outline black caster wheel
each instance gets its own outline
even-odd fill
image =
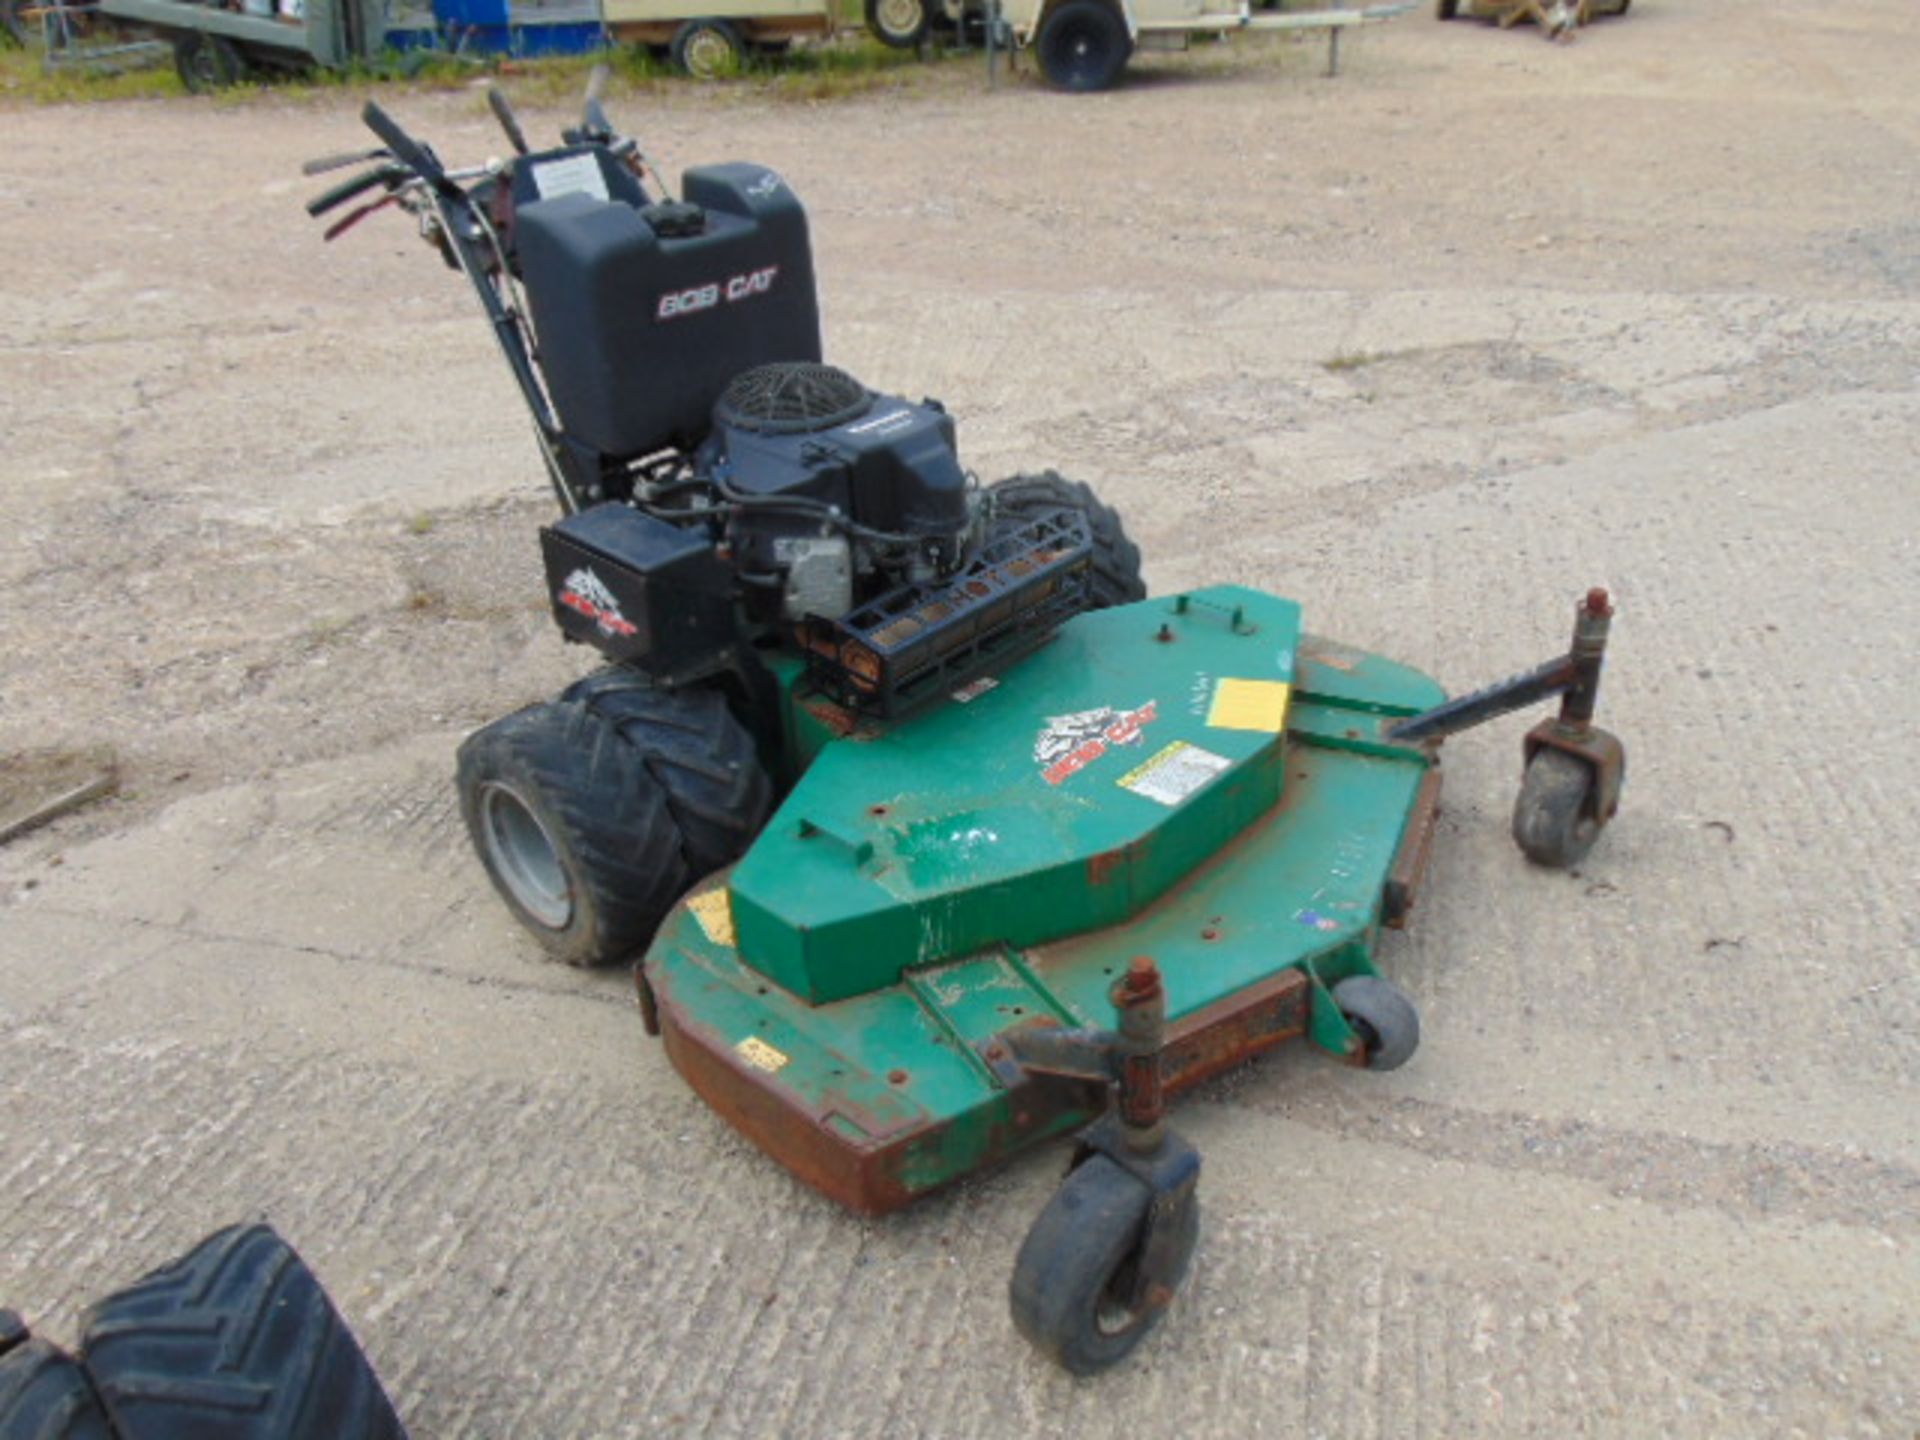
[[[1351,976],[1332,987],[1332,998],[1363,1044],[1365,1068],[1386,1071],[1403,1065],[1419,1047],[1420,1031],[1418,1013],[1409,997],[1394,983],[1378,975]]]
[[[1104,1154],[1096,1154],[1072,1171],[1034,1224],[1020,1250],[1011,1282],[1011,1308],[1016,1327],[1036,1348],[1076,1375],[1092,1375],[1124,1360],[1153,1328],[1187,1271],[1198,1238],[1198,1204],[1190,1189],[1166,1221],[1164,1279],[1157,1285],[1140,1285],[1140,1264],[1150,1237],[1149,1213],[1154,1195],[1148,1185]]]
[[[1542,747],[1528,762],[1514,812],[1511,830],[1516,843],[1531,862],[1552,868],[1567,868],[1583,858],[1597,840],[1604,823],[1596,811],[1593,795],[1595,779],[1592,767],[1564,751]]]

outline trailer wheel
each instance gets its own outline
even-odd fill
[[[1059,507],[1077,508],[1086,516],[1093,538],[1092,592],[1094,609],[1130,603],[1146,598],[1139,549],[1128,537],[1118,512],[1098,499],[1091,487],[1082,482],[1069,481],[1051,469],[1036,475],[1017,475],[989,486],[988,492],[997,525],[1001,517],[1010,517],[1016,522]]]
[[[249,77],[249,65],[239,48],[223,36],[193,32],[177,35],[174,42],[175,67],[184,87],[192,94],[205,94],[242,83]]]
[[[866,0],[865,13],[867,29],[886,46],[901,49],[912,49],[918,46],[926,36],[933,22],[932,8],[928,0]]]
[[[1134,48],[1118,8],[1104,0],[1069,0],[1051,12],[1039,31],[1036,48],[1039,66],[1048,82],[1056,88],[1074,92],[1091,92],[1107,89],[1117,81]]]
[[[664,791],[649,770],[644,756],[613,721],[586,705],[564,702],[533,705],[473,733],[459,748],[457,782],[463,817],[489,878],[515,915],[555,959],[588,967],[624,959],[645,945],[689,881],[681,834]]]
[[[1527,764],[1512,818],[1512,834],[1521,851],[1533,862],[1551,868],[1567,868],[1582,859],[1598,838],[1603,823],[1593,810],[1594,771],[1588,764],[1561,750],[1542,746]]]
[[[119,1440],[404,1440],[405,1431],[360,1348],[310,1269],[268,1225],[230,1225],[208,1237],[186,1255],[95,1305],[86,1326],[82,1362]]]
[[[81,1366],[59,1348],[46,1341],[27,1337],[14,1312],[1,1312],[13,1322],[14,1332],[0,1357],[0,1436],[10,1440],[113,1440],[107,1420]]]
[[[1338,982],[1332,989],[1332,997],[1346,1020],[1362,1039],[1366,1068],[1384,1071],[1401,1067],[1418,1048],[1420,1033],[1418,1014],[1410,998],[1394,983],[1378,975],[1358,975]]]
[[[1133,1305],[1130,1296],[1152,1196],[1147,1186],[1104,1155],[1095,1155],[1070,1173],[1031,1228],[1018,1254],[1010,1287],[1010,1303],[1015,1326],[1036,1348],[1077,1376],[1095,1374],[1121,1361],[1147,1336],[1164,1312],[1164,1305]],[[1198,1239],[1199,1203],[1190,1197],[1175,1219],[1173,1287],[1183,1279]]]
[[[1458,0],[1436,0],[1436,18],[1442,21],[1448,21],[1454,19],[1458,12]]]
[[[685,22],[674,35],[671,46],[671,58],[687,75],[700,80],[711,80],[737,74],[745,61],[745,45],[737,29],[726,21],[715,18],[697,18]]]

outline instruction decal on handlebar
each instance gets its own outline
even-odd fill
[[[541,199],[551,199],[561,195],[577,193],[584,194],[603,202],[609,202],[611,198],[599,161],[592,152],[585,152],[557,159],[544,161],[532,166],[532,175]]]

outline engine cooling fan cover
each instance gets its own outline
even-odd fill
[[[730,382],[715,406],[715,417],[720,423],[763,434],[794,434],[830,429],[863,415],[873,403],[872,393],[850,374],[835,367],[813,362],[783,362],[760,366],[744,372]]]

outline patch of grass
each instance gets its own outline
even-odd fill
[[[408,520],[407,527],[409,534],[416,536],[423,536],[430,533],[435,528],[436,520],[431,512],[421,511],[416,513]]]
[[[32,104],[63,104],[103,99],[118,100],[176,96],[186,93],[172,66],[170,53],[156,52],[153,61],[128,68],[109,70],[68,65],[47,68],[43,64],[43,52],[38,45],[24,49],[8,45],[0,47],[0,97]]]
[[[611,107],[628,98],[702,97],[723,103],[751,98],[817,104],[873,92],[921,89],[980,63],[978,53],[938,55],[923,64],[914,52],[890,49],[855,28],[826,41],[799,41],[783,54],[752,54],[736,75],[709,82],[695,81],[642,45],[619,45],[602,54],[526,59],[507,57],[456,57],[418,52],[377,63],[357,62],[338,70],[315,69],[295,75],[275,75],[215,93],[207,102],[222,107],[245,107],[269,98],[274,102],[330,101],[342,90],[404,89],[418,91],[457,91],[494,76],[519,106],[576,108],[594,65],[604,60],[613,71],[607,98]],[[39,48],[0,48],[0,103],[61,104],[91,101],[182,97],[186,93],[165,52],[126,70],[76,65],[44,68]]]
[[[937,55],[924,64],[913,52],[887,47],[863,33],[821,45],[797,48],[750,73],[749,78],[759,82],[754,89],[773,99],[803,102],[826,102],[884,89],[893,90],[918,87],[961,66],[980,65],[978,55]]]

